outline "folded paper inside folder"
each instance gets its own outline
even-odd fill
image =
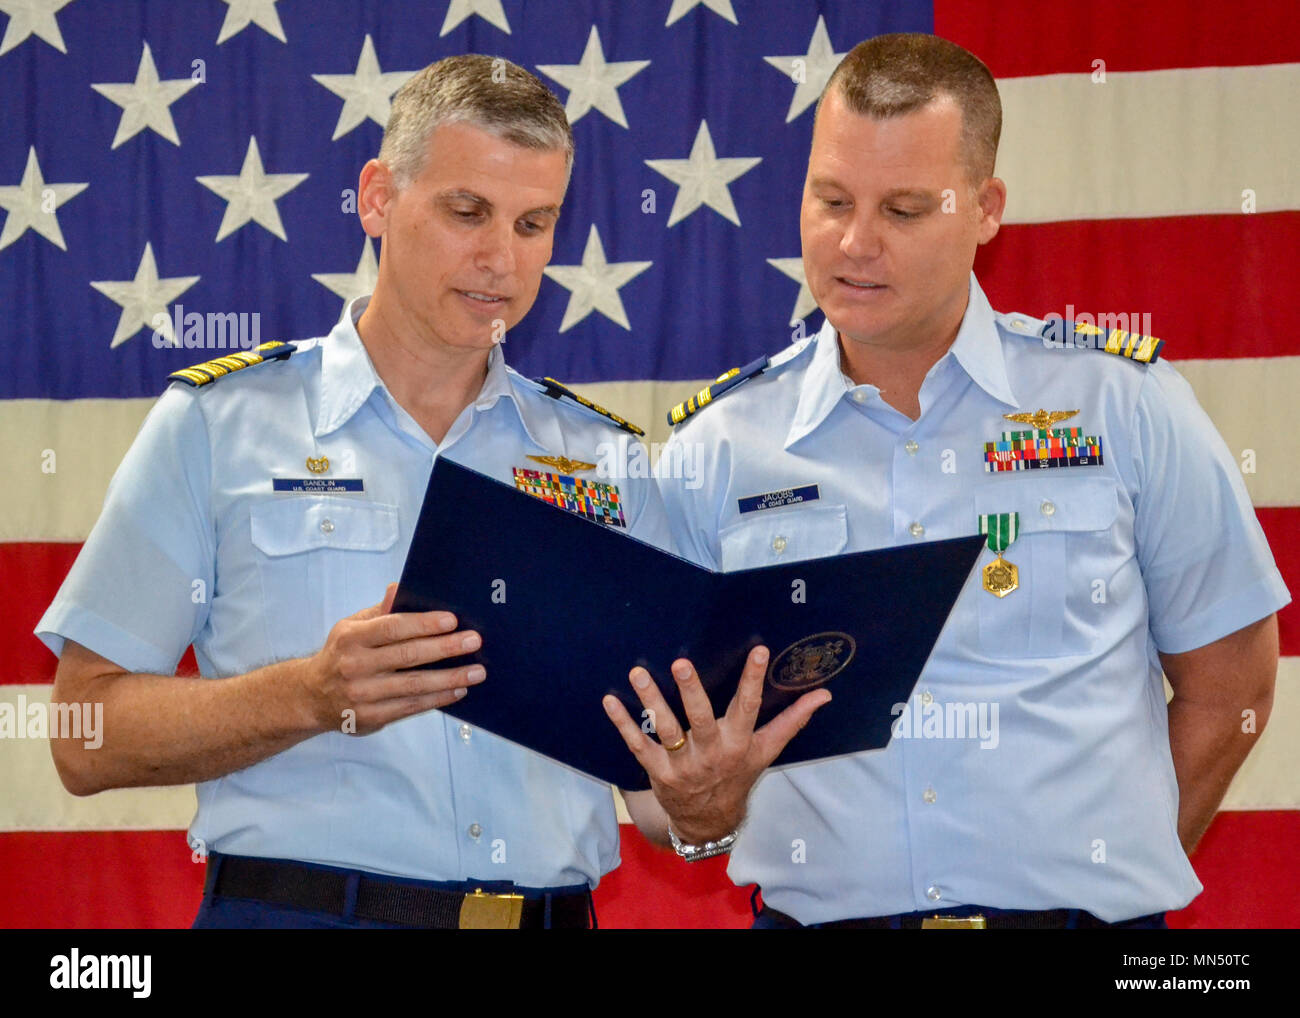
[[[626,531],[564,510],[440,457],[435,465],[392,610],[401,611],[447,610],[482,636],[482,650],[432,667],[482,662],[488,679],[443,712],[597,778],[629,790],[647,789],[649,780],[602,709],[602,696],[613,692],[648,731],[652,725],[626,679],[632,666],[648,669],[681,723],[687,724],[669,667],[679,656],[692,660],[718,716],[728,708],[749,649],[763,643],[771,653],[758,722],[761,726],[807,691],[826,684],[834,696],[784,750],[776,767],[885,747],[889,740],[895,704],[907,701],[984,542],[978,535],[718,574],[628,536]]]

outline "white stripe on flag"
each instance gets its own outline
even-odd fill
[[[4,791],[0,795],[0,831],[151,830],[187,829],[198,807],[193,785],[147,788],[116,789],[87,797],[75,797],[64,789],[55,769],[48,740],[40,738],[1,738],[0,743],[0,774],[4,774]],[[0,685],[0,704],[10,704],[16,712],[22,695],[27,706],[38,704],[47,709],[52,685]]]
[[[1242,214],[1243,190],[1253,191],[1258,212],[1300,209],[1300,117],[1279,114],[1278,96],[1300,96],[1300,63],[1255,66],[1191,68],[1137,72],[1106,72],[1104,83],[1096,83],[1088,72],[1014,78],[998,81],[1005,118],[996,172],[1008,183],[1007,223],[1025,223],[1104,218],[1133,218],[1213,213]]]
[[[34,400],[0,401],[0,478],[0,541],[83,541],[98,517],[108,482],[154,401],[149,399],[60,401]],[[1244,474],[1246,484],[1255,506],[1300,506],[1300,470],[1295,469],[1295,441],[1289,425],[1296,392],[1300,392],[1300,357],[1284,357],[1174,361],[1174,366],[1187,378],[1239,463],[1246,450],[1253,450],[1254,472]],[[582,394],[644,428],[649,442],[665,443],[671,430],[666,421],[666,411],[710,382],[705,380],[674,382],[628,381],[575,386]],[[41,470],[46,449],[55,452],[55,473]],[[1075,353],[1061,356],[1108,356],[1100,353]],[[979,456],[983,445],[973,444],[969,453]]]

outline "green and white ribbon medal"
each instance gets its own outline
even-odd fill
[[[1017,539],[1019,528],[1019,513],[979,514],[980,533],[987,536],[987,546],[998,557],[983,569],[983,585],[985,590],[1000,598],[1005,597],[1019,587],[1017,566],[1002,557],[1002,553]]]

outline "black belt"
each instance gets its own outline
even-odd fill
[[[964,914],[946,916],[940,911],[837,920],[818,924],[819,929],[900,929],[945,928],[981,928],[975,917],[982,920],[982,929],[1023,929],[1116,928],[1147,923],[1154,916],[1144,916],[1115,923],[1107,923],[1087,911],[1075,909],[1056,909],[1000,912],[976,912],[975,916]],[[804,926],[792,917],[764,904],[760,914],[775,923],[779,928],[799,928]]]
[[[412,927],[444,929],[471,928],[544,928],[548,919],[551,928],[588,929],[594,916],[590,892],[564,893],[530,890],[530,897],[514,887],[504,893],[446,890],[405,882],[376,878],[359,871],[325,870],[288,861],[211,853],[204,894],[254,900],[266,903]],[[355,904],[349,913],[347,906],[350,883],[355,885]],[[500,886],[498,882],[484,884],[491,889]]]

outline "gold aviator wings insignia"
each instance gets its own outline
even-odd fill
[[[1064,411],[1048,411],[1041,408],[1033,413],[1016,413],[1003,415],[1005,419],[1018,423],[1029,425],[1036,429],[1046,429],[1057,423],[1068,419],[1080,413],[1079,409]]]

